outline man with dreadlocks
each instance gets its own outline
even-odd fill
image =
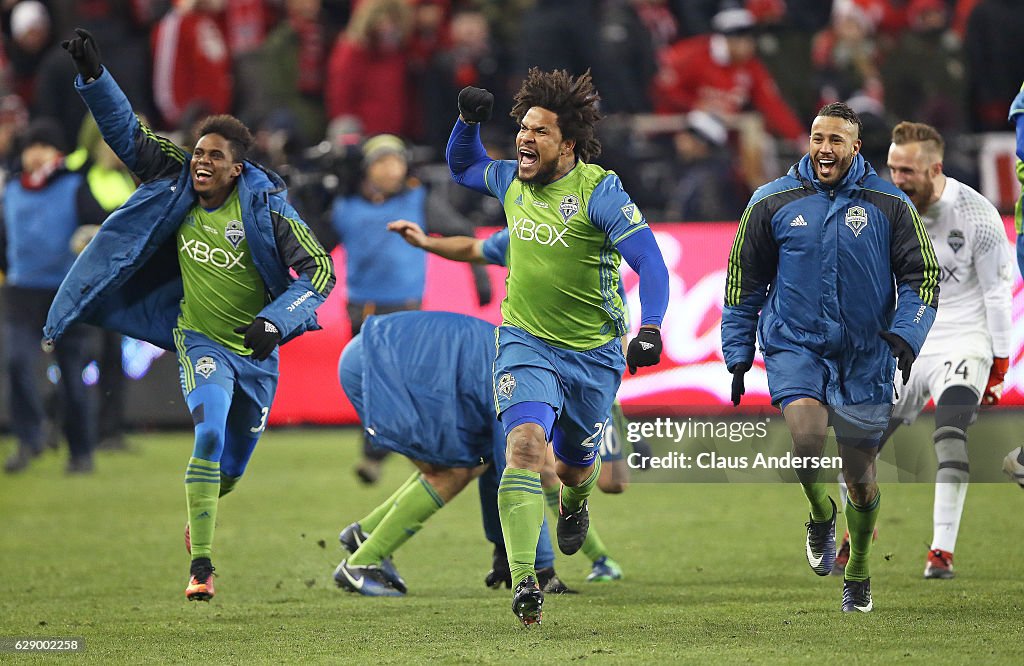
[[[515,98],[511,115],[519,124],[515,160],[490,160],[479,137],[479,124],[491,118],[493,94],[473,86],[461,90],[458,101],[460,116],[450,137],[446,157],[455,181],[503,202],[509,229],[507,295],[502,304],[503,324],[497,329],[493,381],[496,412],[505,432],[507,465],[498,489],[498,505],[514,590],[513,612],[527,626],[540,622],[543,596],[536,579],[533,560],[546,506],[539,476],[551,441],[561,484],[557,538],[562,553],[575,554],[585,540],[589,522],[587,500],[600,475],[599,449],[625,364],[630,370],[659,363],[662,346],[660,328],[668,303],[668,272],[652,231],[614,173],[588,162],[601,151],[593,129],[601,114],[589,71],[575,78],[563,70],[545,72],[532,67]],[[617,292],[621,257],[640,275],[641,323],[637,336],[629,343],[624,360],[619,338],[627,332],[624,304]]]

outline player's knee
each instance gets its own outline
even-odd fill
[[[935,418],[936,432],[945,428],[952,428],[963,432],[965,437],[966,430],[974,421],[979,401],[978,395],[970,388],[966,386],[953,386],[943,391],[936,402]]]
[[[523,423],[513,428],[507,435],[507,459],[509,467],[528,468],[532,469],[543,467],[547,446],[543,427],[535,423]]]
[[[607,494],[622,494],[629,486],[629,481],[621,481],[609,478],[599,478],[598,487],[601,491]]]
[[[224,434],[221,429],[206,423],[198,423],[195,427],[195,442],[194,446],[193,457],[205,460],[219,461],[223,450],[224,440]]]

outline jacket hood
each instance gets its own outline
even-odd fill
[[[854,158],[850,167],[835,189],[840,190],[860,186],[867,177],[876,175],[875,169],[864,159],[862,155],[858,154]],[[788,175],[801,181],[806,185],[810,185],[819,190],[823,191],[829,189],[818,180],[813,168],[809,154],[805,154],[798,163],[790,168]]]
[[[247,161],[240,177],[244,181],[246,188],[253,192],[265,192],[269,194],[278,194],[286,198],[287,186],[281,177],[273,171],[255,162]]]

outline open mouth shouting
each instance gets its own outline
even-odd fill
[[[525,169],[529,169],[533,167],[538,163],[539,159],[537,152],[535,150],[525,147],[520,147],[518,151],[518,160],[520,168]]]
[[[837,165],[837,160],[833,157],[819,157],[817,161],[818,171],[820,180],[828,180],[832,176]]]

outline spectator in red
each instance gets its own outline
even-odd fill
[[[228,113],[231,109],[233,86],[230,56],[224,36],[216,20],[216,14],[223,10],[225,0],[175,0],[173,8],[159,21],[153,33],[153,80],[154,100],[167,128],[181,128],[200,108],[204,115]]]
[[[681,40],[662,53],[660,68],[652,89],[652,97],[657,113],[682,113],[697,109],[716,115],[728,121],[739,113],[753,108],[761,113],[772,132],[785,138],[796,140],[806,135],[806,129],[789,106],[782,98],[771,75],[757,57],[753,31],[755,23],[752,14],[744,9],[727,9],[716,14],[712,22],[714,33]]]
[[[413,20],[412,7],[404,0],[363,0],[356,7],[346,30],[338,37],[328,61],[328,75],[325,87],[325,99],[329,120],[350,115],[358,120],[367,136],[383,133],[407,135],[412,123],[407,76],[409,63],[406,48]]]

